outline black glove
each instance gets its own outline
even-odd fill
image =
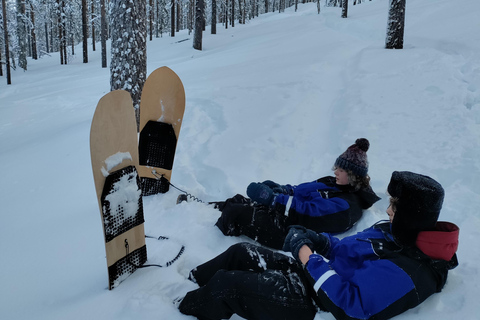
[[[290,185],[289,184],[285,185],[281,185],[270,180],[267,180],[262,182],[262,183],[272,189],[273,192],[278,194],[282,193],[283,194],[293,195],[293,187]]]
[[[322,233],[317,234],[317,233],[300,225],[293,225],[289,227],[289,231],[285,239],[284,244],[283,250],[292,252],[294,255],[294,242],[299,240],[295,240],[294,237],[300,238],[301,237],[306,238],[310,241],[304,240],[304,244],[309,246],[311,250],[321,255],[327,255],[329,251],[330,243],[329,238],[326,234]],[[301,246],[296,249],[300,250]],[[297,246],[301,243],[296,243]]]
[[[261,183],[250,183],[250,184],[247,188],[247,195],[254,201],[261,204],[271,206],[276,195],[270,187]]]
[[[296,260],[300,261],[299,256],[299,252],[302,247],[306,244],[313,252],[314,248],[313,243],[308,237],[307,231],[304,227],[300,226],[296,226],[294,227],[289,227],[289,231],[285,239],[283,249],[285,251],[291,251],[292,255]]]

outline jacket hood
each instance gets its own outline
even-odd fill
[[[432,259],[450,261],[453,257],[457,250],[459,241],[459,227],[452,223],[439,221],[436,225],[435,229],[431,231],[423,231],[418,234],[416,241],[416,245],[421,251]]]
[[[371,187],[369,185],[369,187],[361,189],[355,192],[360,196],[361,201],[360,204],[362,208],[362,209],[366,209],[370,208],[373,204],[381,199],[381,198],[377,196]]]

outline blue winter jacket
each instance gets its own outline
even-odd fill
[[[361,217],[364,210],[370,208],[374,203],[380,199],[373,191],[370,187],[358,190],[349,185],[343,186],[335,184],[335,177],[328,176],[314,181],[301,184],[293,187],[293,194],[280,194],[275,197],[274,202],[278,210],[284,210],[287,214],[286,225],[302,225],[317,232],[341,233],[351,228]]]
[[[422,236],[425,242],[414,247],[402,247],[396,244],[390,232],[390,222],[375,225],[359,233],[340,240],[330,235],[330,251],[323,256],[313,253],[306,265],[306,269],[317,295],[315,299],[320,308],[333,314],[336,319],[388,319],[418,305],[429,296],[443,288],[447,277],[448,270],[453,268],[458,264],[455,253],[458,243],[458,229],[455,225],[444,222],[445,230],[424,232]],[[433,256],[435,252],[440,253],[440,258],[433,258],[425,254],[431,252]],[[438,248],[433,247],[437,241]]]

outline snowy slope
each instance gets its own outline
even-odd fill
[[[341,19],[339,8],[325,8],[318,16],[315,3],[300,5],[298,12],[270,13],[227,30],[218,25],[217,36],[204,32],[203,52],[192,49],[192,36],[180,31],[175,38],[165,37],[148,42],[148,73],[165,64],[179,75],[185,85],[187,104],[171,182],[206,201],[221,200],[238,193],[244,194],[248,182],[268,179],[295,184],[328,175],[336,157],[359,137],[367,137],[372,145],[368,153],[373,188],[383,199],[366,212],[352,233],[386,217],[386,188],[393,170],[408,170],[432,176],[444,186],[447,194],[440,219],[455,222],[460,228],[459,267],[452,271],[443,292],[433,296],[420,306],[397,317],[401,319],[479,319],[480,267],[480,189],[478,181],[480,172],[480,2],[473,0],[407,0],[405,50],[383,50],[388,7],[388,0],[372,0],[349,8],[349,18]],[[58,53],[29,63],[27,72],[17,70],[12,73],[13,84],[7,87],[5,77],[0,78],[0,206],[1,210],[0,319],[194,319],[180,314],[171,301],[196,286],[185,279],[190,269],[245,238],[224,237],[214,224],[220,213],[201,203],[175,204],[177,190],[144,199],[146,234],[154,236],[169,236],[170,240],[160,241],[147,239],[149,263],[163,263],[173,258],[183,244],[186,248],[185,254],[169,268],[147,268],[136,272],[113,291],[108,291],[104,243],[91,170],[89,148],[90,123],[98,100],[109,91],[109,69],[102,69],[99,51],[89,53],[89,64],[83,64],[79,55],[68,65],[60,66]],[[333,319],[329,313],[319,313],[315,319]]]

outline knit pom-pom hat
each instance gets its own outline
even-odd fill
[[[414,245],[419,232],[431,230],[435,228],[442,206],[444,198],[444,189],[439,183],[430,177],[406,171],[401,172],[395,171],[392,175],[388,188],[389,195],[398,199],[395,205],[395,214],[392,223],[392,232],[396,239],[402,243],[408,245]]]
[[[366,176],[368,171],[368,161],[366,152],[368,151],[370,144],[368,140],[364,138],[358,138],[354,144],[347,148],[347,150],[338,157],[335,162],[334,166],[341,168],[345,170],[350,170],[356,175],[362,177]]]

